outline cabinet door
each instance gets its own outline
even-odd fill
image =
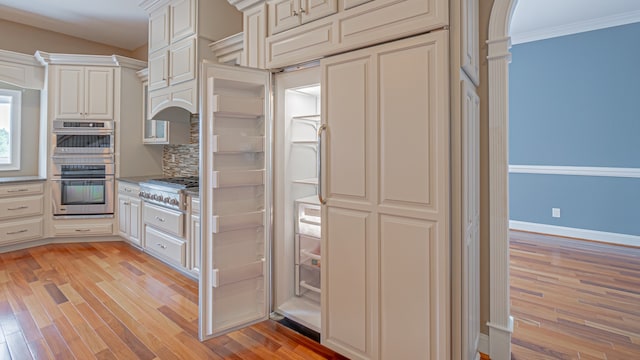
[[[323,122],[327,127],[323,137],[322,162],[322,193],[326,199],[323,214],[322,314],[323,320],[322,343],[352,359],[446,359],[448,354],[450,316],[449,303],[450,284],[449,275],[450,252],[449,219],[449,106],[447,30],[431,33],[321,60],[322,72]]]
[[[161,51],[151,56],[148,60],[148,81],[149,91],[165,88],[169,85],[169,76],[168,72],[169,66],[168,62],[169,58],[168,55],[168,51]]]
[[[129,201],[130,214],[129,221],[129,240],[133,243],[142,247],[141,240],[141,200],[132,198]]]
[[[86,118],[90,119],[113,120],[114,77],[114,69],[110,68],[95,68],[89,67],[85,69],[85,103],[84,110]]]
[[[480,161],[479,157],[480,149],[480,116],[479,105],[480,101],[474,86],[470,81],[463,77],[461,82],[462,102],[461,106],[462,154],[462,179],[463,219],[462,237],[463,241],[462,252],[462,339],[463,359],[475,359],[478,355],[478,350],[480,335],[480,268],[479,264],[480,254],[480,241],[479,237],[480,215],[479,200],[480,192],[479,177]]]
[[[129,230],[130,208],[129,197],[123,196],[118,196],[118,226],[120,236],[125,237],[123,238],[129,239]]]
[[[173,43],[196,33],[196,0],[178,0],[173,2],[170,6],[171,37],[171,43]]]
[[[301,21],[302,23],[306,23],[329,15],[336,13],[338,9],[337,0],[300,0],[302,3],[302,11],[300,11]]]
[[[461,3],[461,47],[460,51],[461,59],[461,65],[464,71],[474,84],[479,85],[479,79],[479,7],[478,0],[463,0]]]
[[[149,48],[148,50],[149,54],[153,53],[168,46],[170,43],[169,7],[163,7],[151,13],[149,19]]]
[[[200,221],[199,216],[192,215],[190,219],[190,224],[191,244],[190,242],[191,250],[191,264],[190,266],[192,271],[198,273],[200,272],[200,264],[201,256],[200,252],[201,244]]]
[[[169,83],[172,85],[195,79],[197,62],[195,57],[196,53],[196,38],[184,40],[179,43],[172,45],[169,56]]]
[[[301,8],[300,5],[300,0],[276,0],[278,1],[268,2],[268,9],[269,23],[270,34],[275,34],[299,25],[300,21],[299,12]]]
[[[84,119],[84,68],[75,66],[58,66],[55,71],[55,80],[56,85],[54,97],[55,99],[55,110],[56,118],[71,119]]]

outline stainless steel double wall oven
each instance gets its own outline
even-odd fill
[[[114,151],[114,121],[53,120],[53,155],[50,169],[52,184],[52,197],[54,216],[112,215],[114,211],[114,184],[115,180]]]

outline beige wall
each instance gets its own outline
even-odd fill
[[[480,271],[481,289],[481,332],[487,335],[489,331],[486,324],[489,320],[490,310],[490,297],[489,291],[490,287],[489,274],[489,247],[490,243],[489,232],[489,138],[488,80],[488,65],[487,60],[488,48],[486,42],[488,34],[489,21],[491,10],[494,0],[479,0],[480,20],[480,85],[478,88],[478,92],[480,99],[480,145],[481,149],[480,156],[480,217],[481,267]]]
[[[132,53],[131,57],[137,59],[144,61],[148,61],[148,44],[146,44],[134,50],[130,53]]]
[[[0,20],[0,33],[5,35],[0,37],[0,49],[12,51],[27,54],[33,54],[38,50],[53,53],[85,54],[98,55],[110,55],[115,54],[123,56],[130,57],[146,61],[146,44],[144,47],[144,58],[139,57],[143,51],[130,51],[62,34],[4,20]]]

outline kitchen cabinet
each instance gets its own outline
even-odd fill
[[[266,68],[279,68],[318,59],[323,57],[422,33],[443,27],[449,24],[449,2],[442,0],[377,0],[363,3],[359,2],[350,8],[305,24],[304,23],[288,31],[270,34],[265,40]],[[270,26],[274,15],[270,11]]]
[[[269,34],[275,34],[335,13],[338,11],[338,0],[276,0],[268,3],[269,25]]]
[[[120,236],[137,246],[142,247],[143,245],[141,241],[141,220],[142,216],[141,201],[138,195],[140,188],[135,184],[119,181],[118,184],[118,226]]]
[[[53,70],[54,74],[54,96],[55,118],[60,119],[89,119],[112,120],[114,116],[114,68],[109,67],[73,66],[55,66]]]
[[[200,272],[201,252],[201,248],[200,211],[200,202],[199,197],[189,196],[189,219],[188,240],[190,251],[189,269],[194,275],[198,276]]]
[[[44,206],[44,182],[36,183],[14,183],[6,185],[0,185],[0,246],[10,244],[31,240],[36,240],[44,236],[43,230],[44,222],[43,218]]]
[[[142,106],[143,108],[141,122],[142,120],[142,140],[143,144],[188,144],[190,141],[190,125],[183,122],[173,122],[173,125],[170,121],[162,120],[157,120],[151,119],[149,115],[148,88],[148,68],[136,72],[142,83]]]
[[[214,40],[221,39],[240,31],[242,23],[241,14],[226,1],[184,0],[145,0],[140,5],[149,13],[148,100],[149,118],[153,118],[158,112],[175,105],[192,113],[198,113],[198,86],[197,79],[199,62],[203,59],[213,59],[213,54],[208,51],[199,51]]]
[[[172,265],[182,272],[187,268],[187,257],[189,246],[185,229],[185,212],[171,209],[146,202],[144,202],[142,215],[144,231],[144,247],[146,251]]]

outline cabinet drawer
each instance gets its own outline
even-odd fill
[[[43,211],[43,198],[42,194],[37,196],[21,197],[0,199],[0,220],[5,219],[38,215],[42,215]]]
[[[35,219],[11,221],[0,223],[0,244],[6,244],[26,240],[42,238],[43,236],[43,217],[35,218]]]
[[[34,194],[42,194],[44,190],[44,183],[31,183],[27,184],[13,185],[0,186],[0,197],[19,196],[29,195]]]
[[[125,195],[134,197],[138,197],[139,191],[140,191],[140,187],[136,184],[134,184],[127,182],[122,181],[118,181],[118,193]]]
[[[105,223],[101,224],[54,224],[54,236],[87,236],[108,235],[112,235],[113,229],[113,223]]]
[[[163,208],[150,204],[145,203],[143,210],[143,217],[145,225],[150,225],[167,232],[180,237],[184,237],[184,214],[178,211]]]
[[[151,252],[171,262],[179,264],[184,267],[186,264],[186,243],[183,241],[158,231],[148,226],[145,226],[145,247]]]

